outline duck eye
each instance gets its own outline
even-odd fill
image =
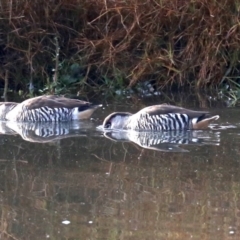
[[[111,127],[111,123],[109,122],[107,122],[104,127],[105,128],[110,128]]]

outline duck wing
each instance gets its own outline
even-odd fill
[[[180,107],[171,105],[163,104],[159,105],[156,105],[147,107],[138,112],[141,113],[147,113],[151,116],[152,115],[159,115],[173,113],[183,114],[187,114],[190,118],[198,118],[202,116],[203,117],[209,117],[209,112],[205,111],[196,111]]]
[[[59,96],[50,95],[48,96],[42,96],[29,99],[28,99],[21,103],[30,110],[37,109],[42,107],[55,108],[66,108],[71,109],[77,107],[88,107],[95,106],[90,103],[85,101],[84,101],[76,99],[72,99]]]

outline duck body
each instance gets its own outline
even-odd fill
[[[103,123],[103,129],[133,130],[138,131],[166,131],[177,130],[200,129],[206,129],[211,122],[218,119],[220,117],[217,115],[211,117],[209,113],[204,111],[195,111],[175,106],[164,104],[160,105],[156,105],[147,107],[134,114],[129,113],[125,112],[117,112],[113,113],[106,117]]]
[[[10,103],[12,102],[5,103],[1,103],[0,108],[0,119],[2,120],[20,122],[60,122],[76,120],[83,119],[88,119],[92,114],[100,105],[94,105],[88,102],[83,101],[76,99],[71,99],[59,96],[50,95],[43,96],[32,98],[26,100],[21,103]]]

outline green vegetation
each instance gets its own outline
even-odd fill
[[[237,82],[231,79],[228,79],[228,83],[224,82],[221,89],[220,87],[219,96],[228,100],[228,105],[231,106],[235,106],[238,102],[240,99],[240,84]]]
[[[211,87],[217,88],[223,82],[231,83],[240,92],[238,85],[232,83],[239,81],[240,57],[239,41],[240,37],[240,24],[239,20],[240,4],[238,0],[210,0],[181,1],[163,0],[118,0],[114,1],[84,0],[59,0],[55,1],[29,0],[2,0],[0,7],[0,65],[0,86],[5,88],[5,95],[8,87],[13,90],[33,91],[33,87],[44,92],[78,91],[85,91],[89,86],[94,89],[110,88],[115,90],[134,86],[139,82],[146,80],[154,80],[158,87],[189,86],[196,88]]]

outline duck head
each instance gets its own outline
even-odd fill
[[[125,129],[125,127],[128,121],[130,116],[132,116],[132,114],[127,112],[114,112],[106,117],[103,123],[103,129]]]

